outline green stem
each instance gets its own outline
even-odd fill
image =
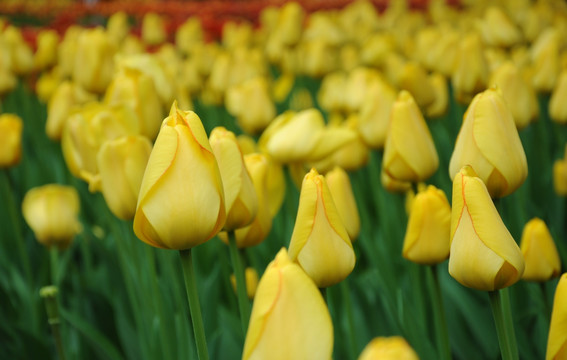
[[[196,285],[196,278],[194,273],[191,249],[186,250],[180,250],[180,255],[183,268],[184,277],[190,312],[192,321],[195,340],[197,348],[198,356],[199,360],[208,360],[209,358],[204,328]]]
[[[432,300],[434,307],[435,316],[434,323],[437,336],[437,344],[439,353],[441,359],[449,360],[452,358],[445,312],[437,269],[436,265],[428,266],[428,275],[432,281]]]
[[[250,304],[247,296],[245,274],[240,255],[236,243],[235,231],[229,231],[228,234],[231,259],[236,280],[236,287],[243,334],[246,335],[250,316]]]
[[[551,311],[548,299],[546,288],[546,283],[544,282],[540,282],[539,285],[541,292],[542,299],[544,310],[546,322],[549,324],[551,320]]]
[[[503,360],[518,360],[519,358],[516,342],[510,307],[509,295],[507,289],[502,289],[500,290],[490,291],[489,294],[492,310],[497,332],[499,343]]]
[[[60,324],[58,313],[57,295],[58,291],[56,286],[47,286],[40,289],[40,295],[44,300],[47,314],[48,322],[51,328],[56,347],[60,360],[65,360],[65,357],[63,348],[63,344],[59,326]]]
[[[51,276],[51,281],[54,286],[58,286],[59,276],[58,272],[59,262],[59,250],[56,245],[55,247],[53,245],[49,247],[50,256]]]
[[[340,287],[344,303],[344,309],[346,313],[348,326],[348,334],[350,342],[350,346],[351,356],[352,359],[357,359],[358,348],[356,338],[357,340],[356,330],[353,313],[349,287],[347,282],[348,281],[344,280],[340,283]]]

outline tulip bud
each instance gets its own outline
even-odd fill
[[[431,265],[443,262],[449,255],[451,220],[451,208],[444,192],[431,185],[416,195],[412,202],[402,253],[404,258],[416,263],[426,265]]]
[[[419,63],[413,62],[408,62],[403,66],[398,83],[401,89],[406,90],[411,93],[418,105],[422,108],[424,108],[431,104],[435,99],[435,91],[429,79],[426,71]]]
[[[14,26],[10,25],[3,30],[3,38],[7,46],[8,54],[11,55],[10,63],[12,72],[17,75],[25,75],[31,72],[34,64],[33,53],[30,47],[23,38],[21,30]]]
[[[397,336],[393,336],[391,337],[379,337],[375,338],[367,345],[359,356],[358,360],[373,360],[377,359],[384,360],[419,360],[418,356],[404,338]]]
[[[552,313],[547,345],[546,360],[564,360],[567,356],[567,278],[567,272],[560,277],[555,293]]]
[[[552,237],[544,221],[538,218],[534,218],[525,225],[522,235],[520,247],[525,260],[525,269],[522,280],[544,282],[560,275],[561,265],[558,252]]]
[[[144,15],[142,22],[141,36],[144,43],[148,45],[158,45],[166,41],[167,37],[163,18],[159,15],[153,12],[149,12]]]
[[[336,167],[324,176],[340,217],[343,222],[351,240],[353,241],[357,239],[360,231],[360,219],[358,210],[351,183],[348,174],[340,167]]]
[[[107,25],[107,32],[110,39],[116,44],[121,44],[127,37],[130,31],[130,26],[128,22],[128,15],[122,11],[114,13],[108,18]]]
[[[390,115],[392,107],[395,102],[397,97],[397,93],[389,84],[381,79],[368,89],[361,106],[359,118],[359,125],[358,129],[360,134],[365,142],[370,148],[377,149],[382,149],[385,143],[390,122]]]
[[[556,85],[552,93],[549,103],[549,115],[552,120],[557,123],[562,124],[567,124],[567,105],[565,101],[567,94],[567,69],[564,69],[561,73],[558,80]]]
[[[552,91],[559,76],[559,51],[560,53],[559,34],[555,29],[550,28],[546,31],[541,33],[538,38],[533,44],[530,51],[534,72],[532,79],[533,86],[537,91],[544,92],[548,92]]]
[[[59,41],[59,36],[55,30],[41,30],[37,38],[37,50],[34,56],[34,65],[37,70],[43,70],[56,64],[57,62],[57,48]]]
[[[406,91],[401,91],[392,108],[388,133],[385,146],[383,165],[382,166],[385,173],[394,179],[400,181],[418,182],[427,179],[437,170],[439,163],[437,152],[431,135],[424,119],[412,96]]]
[[[246,292],[249,299],[253,299],[256,292],[257,287],[258,283],[258,274],[254,268],[249,267],[245,269],[245,274]],[[234,274],[231,274],[230,279],[231,284],[236,294],[236,278]]]
[[[492,86],[496,86],[501,89],[502,95],[512,115],[518,129],[523,129],[532,121],[537,118],[539,112],[539,108],[536,94],[531,85],[525,81],[517,67],[513,63],[508,61],[499,67],[492,75],[489,84]]]
[[[562,196],[567,196],[567,161],[564,159],[559,159],[554,162],[553,171],[553,180],[554,190],[557,195]]]
[[[83,29],[76,25],[71,25],[66,30],[62,41],[60,42],[57,50],[58,66],[61,70],[62,77],[72,76],[74,69],[76,55],[78,44],[78,39]]]
[[[319,288],[331,286],[345,279],[353,270],[355,263],[355,256],[350,239],[344,224],[334,202],[324,177],[312,169],[304,178],[301,189],[297,216],[289,247],[290,258],[299,264],[314,281]]]
[[[42,103],[48,103],[51,97],[55,92],[58,87],[63,80],[61,76],[60,69],[56,66],[51,69],[51,70],[43,72],[38,78],[35,85],[35,91],[37,96]]]
[[[496,6],[491,6],[484,12],[484,18],[477,25],[485,43],[491,46],[498,46],[509,47],[514,45],[521,40],[521,34],[519,30],[503,11],[503,10]]]
[[[257,198],[257,211],[252,223],[244,227],[235,230],[236,244],[238,248],[250,247],[260,244],[268,235],[272,226],[272,215],[268,204],[269,199],[266,188],[268,168],[268,159],[264,155],[257,153],[245,155],[244,160],[246,168],[249,173],[252,180]],[[228,244],[228,237],[225,231],[218,235],[222,241]]]
[[[347,83],[347,75],[342,72],[335,72],[325,76],[323,79],[317,95],[318,102],[322,109],[326,110],[328,112],[332,112],[343,111],[345,108],[345,96],[344,90]]]
[[[510,286],[519,280],[524,271],[525,263],[521,252],[499,215],[482,180],[476,174],[471,166],[464,166],[453,180],[453,192],[451,226],[451,243],[449,263],[449,274],[464,286],[484,291],[493,291]]]
[[[98,152],[97,161],[99,172],[99,178],[96,184],[91,184],[97,191],[99,186],[105,200],[112,213],[119,218],[125,220],[129,220],[133,218],[135,214],[139,191],[146,166],[152,149],[152,145],[146,137],[137,135],[132,135],[119,138],[105,142]]]
[[[478,35],[474,34],[468,34],[460,43],[456,61],[455,68],[452,74],[452,84],[455,91],[455,96],[458,101],[464,103],[468,103],[473,96],[484,89],[488,80],[488,67],[483,52],[482,44]]]
[[[282,249],[268,266],[259,282],[252,309],[249,326],[246,336],[242,359],[270,359],[274,360],[295,359],[330,359],[332,355],[333,341],[333,327],[330,315],[324,300],[316,286],[313,282],[298,265],[291,261],[285,249]]]
[[[429,78],[434,96],[434,101],[427,107],[425,111],[426,115],[430,118],[434,118],[443,116],[447,112],[449,101],[449,94],[447,80],[443,74],[437,73],[433,73]]]
[[[78,37],[77,42],[77,46],[73,71],[73,80],[82,87],[89,91],[97,93],[103,93],[110,82],[114,71],[114,55],[116,52],[116,46],[112,44],[104,30],[101,28],[83,30]]]
[[[271,99],[267,80],[263,77],[256,77],[228,89],[226,95],[226,107],[229,113],[237,118],[238,125],[247,133],[254,134],[260,132],[265,129],[274,118],[276,114],[276,110],[273,102]]]
[[[280,10],[276,26],[274,30],[274,36],[277,41],[285,45],[290,46],[297,44],[301,37],[303,29],[303,23],[305,16],[305,11],[297,2],[287,2]]]
[[[184,23],[180,25],[176,31],[175,36],[175,44],[178,50],[187,55],[191,54],[195,45],[203,43],[203,39],[204,39],[202,26],[200,18],[198,16],[194,16],[187,19]]]
[[[54,184],[50,184],[31,189],[26,194],[22,203],[22,210],[24,218],[34,233],[37,240],[46,247],[56,246],[60,249],[65,249],[70,245],[75,235],[81,231],[81,225],[78,220],[78,216],[80,205],[79,196],[75,188],[69,186],[65,186]]]
[[[12,114],[0,114],[0,168],[6,168],[14,166],[20,162],[22,153],[22,141],[23,121],[19,116]]]
[[[511,194],[523,183],[527,176],[527,160],[513,118],[501,95],[497,89],[489,89],[476,95],[466,112],[455,146],[450,162],[449,169],[450,177],[454,178],[461,168],[466,165],[470,165],[486,185],[492,197],[497,198]]]
[[[134,219],[134,231],[139,239],[154,247],[179,250],[190,249],[207,241],[216,235],[224,225],[226,218],[225,201],[223,187],[219,169],[200,118],[193,111],[180,111],[174,102],[168,117],[164,120],[150,156],[143,178]]]
[[[348,171],[355,171],[365,166],[368,162],[370,155],[370,150],[363,140],[361,135],[357,132],[359,125],[359,120],[358,115],[355,113],[349,116],[343,123],[337,126],[349,129],[356,133],[356,137],[342,146],[332,153],[329,157],[332,163]]]
[[[245,166],[242,154],[237,142],[234,134],[223,127],[217,127],[212,130],[209,139],[210,145],[218,163],[223,185],[227,218],[224,226],[224,230],[232,230],[241,228],[251,223],[256,216],[258,209],[258,201],[255,189],[249,174]]]

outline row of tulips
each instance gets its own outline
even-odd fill
[[[59,271],[75,246],[71,240],[84,229],[115,248],[138,331],[153,318],[161,345],[149,342],[150,354],[174,358],[171,339],[191,332],[179,317],[187,317],[187,310],[175,310],[166,292],[185,298],[175,282],[165,291],[166,274],[174,272],[169,255],[128,243],[134,236],[156,248],[179,250],[195,340],[195,350],[177,349],[177,355],[196,352],[201,359],[208,358],[207,337],[199,303],[210,305],[194,273],[199,250],[217,236],[229,246],[235,286],[238,309],[242,350],[238,354],[217,353],[218,357],[267,358],[356,358],[360,352],[358,328],[365,325],[366,313],[381,303],[388,326],[370,335],[404,335],[370,342],[359,358],[417,358],[436,358],[467,357],[457,346],[476,347],[451,338],[449,329],[483,328],[446,319],[444,296],[457,285],[443,275],[448,257],[448,274],[465,287],[488,292],[503,359],[519,358],[513,309],[533,288],[506,289],[522,279],[544,283],[559,276],[566,253],[563,203],[551,191],[566,195],[565,159],[550,163],[566,144],[564,134],[566,81],[565,4],[557,2],[477,4],[460,11],[433,0],[427,13],[410,11],[404,1],[393,1],[382,15],[368,2],[358,1],[339,11],[319,11],[308,16],[298,3],[263,9],[258,30],[245,22],[224,24],[221,43],[206,42],[199,18],[190,18],[175,32],[175,45],[168,43],[163,21],[156,13],[145,16],[141,39],[131,34],[126,13],[111,15],[105,28],[70,27],[61,39],[52,29],[39,33],[35,54],[15,26],[1,25],[0,93],[7,94],[4,107],[24,111],[14,98],[23,96],[17,77],[27,77],[46,106],[45,117],[34,120],[45,127],[45,132],[30,128],[24,116],[24,139],[43,137],[59,142],[67,171],[101,194],[110,211],[123,222],[95,216],[82,225],[78,222],[79,198],[76,188],[48,185],[28,191],[22,203],[23,216],[38,241],[51,250],[51,285],[41,290],[59,357],[69,351],[71,335],[62,335],[56,309],[61,307],[65,320],[111,357],[120,358],[121,354],[104,335],[62,307],[56,291],[70,274]],[[565,294],[567,279],[564,274],[557,284],[550,323],[545,326],[548,359],[565,359],[567,348]],[[0,120],[3,168],[16,166],[21,158],[22,119],[5,113]],[[350,288],[347,276],[374,281],[382,292],[369,288],[367,309],[358,309],[351,304],[365,285]],[[472,321],[477,293],[453,290],[452,300],[466,304],[451,312]],[[18,247],[29,289],[35,287],[26,243]],[[527,358],[541,352],[543,344],[524,344],[528,332],[520,330],[520,348]],[[85,184],[65,178],[77,188],[98,213],[96,195],[86,194]],[[130,251],[141,251],[150,261],[143,266],[128,259]],[[528,222],[521,209],[534,203],[539,217]],[[8,169],[2,180],[13,189],[21,189]],[[413,301],[400,299],[409,280]],[[519,247],[512,235],[526,222]],[[135,271],[147,271],[143,284],[132,279]],[[156,299],[148,303],[136,298],[150,291]],[[7,211],[13,211],[13,196],[7,191]],[[81,258],[89,259],[89,247],[81,244]],[[17,235],[19,219],[7,224]],[[550,199],[559,211],[549,216]],[[208,254],[226,250],[212,244]],[[552,223],[557,248],[546,223]],[[124,344],[125,356],[137,356]],[[543,284],[543,304],[550,290]],[[405,200],[408,215],[398,211]],[[451,205],[446,197],[452,180]],[[256,273],[263,273],[254,292]],[[26,150],[41,157],[42,149]],[[401,256],[419,266],[395,259]],[[551,313],[545,306],[538,316]]]

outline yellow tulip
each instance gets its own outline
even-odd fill
[[[110,107],[95,102],[88,104],[69,116],[64,128],[61,141],[62,152],[69,171],[75,176],[90,182],[94,180],[98,173],[98,167],[96,157],[100,148],[105,141],[114,139],[122,136],[139,134],[138,119],[131,109],[125,106]]]
[[[11,72],[17,75],[25,75],[30,73],[33,69],[34,64],[33,53],[30,47],[26,42],[23,37],[20,29],[14,26],[10,25],[3,29],[2,37],[8,47],[7,49],[10,56]]]
[[[360,109],[358,130],[364,141],[371,149],[382,149],[385,143],[390,122],[390,114],[397,97],[397,92],[389,84],[382,80],[380,80],[368,89]]]
[[[518,43],[521,39],[521,33],[519,30],[509,18],[503,10],[496,6],[490,6],[484,13],[484,17],[477,23],[477,27],[482,36],[484,41],[487,45],[494,46],[510,47]]]
[[[228,231],[240,228],[250,224],[256,216],[258,209],[258,200],[252,180],[245,166],[243,157],[234,134],[223,127],[217,127],[212,130],[209,139],[210,145],[218,163],[219,168],[221,175],[225,197],[225,203],[227,218],[223,229]]]
[[[276,111],[275,106],[271,98],[267,80],[265,77],[256,77],[228,89],[226,93],[225,105],[229,113],[236,117],[238,125],[247,133],[254,134],[261,132],[266,128],[276,115]]]
[[[546,360],[563,360],[567,358],[567,276],[567,272],[560,277],[555,293],[549,333],[548,338],[546,357]]]
[[[501,89],[502,95],[511,112],[517,128],[522,130],[531,122],[536,119],[539,113],[539,107],[536,94],[530,83],[523,78],[520,71],[510,60],[503,64],[493,73],[489,82],[490,86],[496,86]]]
[[[534,71],[532,81],[534,87],[536,91],[545,92],[551,92],[553,89],[559,76],[560,66],[559,62],[560,40],[557,30],[550,28],[539,35],[537,40],[533,44],[530,50],[530,53]]]
[[[553,169],[553,180],[554,190],[557,195],[562,196],[567,196],[567,161],[564,159],[559,159],[554,162]]]
[[[292,73],[283,73],[273,82],[272,87],[272,94],[274,101],[280,103],[284,101],[289,95],[292,89],[295,82],[295,75]]]
[[[399,181],[419,182],[429,178],[437,170],[439,163],[437,152],[431,135],[424,119],[412,96],[406,91],[401,91],[392,108],[389,128],[385,146],[383,163],[382,167],[385,173],[392,178]]]
[[[59,36],[55,30],[49,29],[40,31],[37,37],[37,48],[36,52],[34,56],[34,63],[35,69],[39,70],[43,70],[52,66],[57,63],[57,48],[59,41]]]
[[[418,356],[404,338],[397,336],[393,336],[391,337],[379,337],[375,338],[365,347],[358,359],[359,360],[419,360]]]
[[[148,45],[159,45],[167,40],[167,35],[163,18],[159,15],[153,12],[149,12],[144,15],[142,20],[141,35],[143,42]]]
[[[488,66],[484,56],[482,43],[480,37],[475,34],[468,34],[462,39],[460,43],[454,70],[452,74],[452,84],[455,92],[455,96],[458,101],[462,103],[468,103],[472,98],[476,94],[484,89],[488,81]]]
[[[81,32],[77,39],[77,45],[72,76],[75,82],[87,90],[96,93],[103,93],[106,89],[111,80],[114,70],[114,56],[117,50],[116,46],[112,43],[103,28],[86,29]]]
[[[563,69],[561,73],[554,89],[553,90],[549,103],[549,115],[552,120],[557,123],[563,124],[567,124],[567,105],[564,99],[567,95],[567,69]]]
[[[297,359],[329,360],[332,356],[333,342],[333,327],[328,309],[320,292],[312,281],[299,266],[291,261],[285,249],[282,249],[268,266],[259,282],[252,309],[249,326],[246,336],[242,360],[269,359],[276,360]]]
[[[411,182],[405,181],[401,181],[393,178],[384,171],[384,167],[381,170],[381,183],[384,188],[385,189],[390,192],[400,192],[404,193],[411,189]]]
[[[71,77],[73,74],[79,36],[83,30],[83,29],[76,25],[71,25],[66,30],[62,40],[59,44],[59,46],[57,50],[58,66],[61,70],[62,77]]]
[[[245,274],[246,292],[249,299],[253,299],[255,295],[258,284],[258,272],[253,268],[249,267],[245,269]],[[236,279],[234,274],[231,274],[230,279],[231,284],[236,294]]]
[[[403,66],[398,83],[400,88],[406,90],[411,93],[417,103],[421,108],[425,108],[435,101],[435,91],[426,71],[418,62],[408,62]]]
[[[22,154],[22,143],[23,121],[19,116],[12,114],[0,114],[0,168],[6,168],[14,166],[20,162]]]
[[[497,89],[491,88],[475,96],[465,114],[450,162],[449,169],[450,175],[453,179],[463,166],[470,165],[486,185],[490,194],[494,198],[502,197],[511,194],[523,183],[528,173],[526,157],[513,118],[500,93]]]
[[[268,202],[269,198],[267,192],[267,178],[269,163],[267,157],[262,154],[256,153],[244,155],[244,161],[246,168],[249,173],[252,180],[257,198],[257,210],[256,215],[250,224],[235,230],[236,246],[239,248],[250,247],[260,244],[268,235],[272,226],[272,216]],[[222,232],[218,235],[222,241],[228,244],[228,233]]]
[[[365,166],[368,162],[370,155],[370,150],[363,140],[362,136],[357,132],[359,125],[359,116],[355,113],[349,116],[343,123],[337,126],[349,129],[356,133],[357,136],[352,140],[343,145],[332,153],[329,157],[332,164],[340,167],[348,171],[355,171]]]
[[[252,153],[257,152],[257,147],[256,142],[252,136],[244,134],[239,134],[236,138],[243,155],[249,154]]]
[[[275,162],[273,159],[269,158],[268,161],[268,169],[266,183],[267,190],[268,202],[269,211],[272,217],[275,217],[279,211],[283,203],[285,197],[286,191],[286,181],[284,172],[283,167],[280,163]]]
[[[152,149],[152,145],[146,137],[138,135],[132,135],[114,139],[106,142],[102,145],[97,155],[97,163],[99,171],[99,178],[96,183],[91,185],[98,191],[99,186],[105,200],[112,213],[119,218],[125,220],[129,220],[133,218],[135,214],[139,191],[146,166]]]
[[[449,274],[464,286],[484,291],[492,291],[507,287],[518,281],[523,274],[525,265],[522,253],[501,219],[492,201],[485,185],[470,166],[464,166],[453,180],[453,192],[451,226],[451,243],[449,263]]]
[[[88,92],[78,85],[69,81],[62,81],[57,87],[47,103],[47,111],[46,132],[48,137],[53,140],[60,140],[66,122],[74,108],[89,102],[95,101],[96,97],[92,94]]]
[[[78,220],[78,216],[80,205],[79,196],[75,188],[68,186],[54,184],[50,184],[31,189],[26,194],[22,203],[22,210],[24,218],[34,233],[37,240],[46,247],[56,246],[60,249],[67,248],[71,243],[75,235],[81,231],[81,226]]]
[[[434,94],[434,101],[430,105],[426,107],[425,111],[426,115],[430,118],[434,118],[443,116],[447,112],[449,101],[449,94],[447,80],[443,74],[439,73],[434,73],[428,78],[432,86],[432,90]]]
[[[314,78],[320,78],[329,73],[338,69],[339,67],[339,63],[338,52],[334,46],[325,42],[325,41],[319,39],[308,41],[303,40],[296,49],[298,58],[303,60],[298,62],[299,67],[298,72]]]
[[[59,68],[56,66],[49,71],[44,71],[38,78],[35,85],[35,90],[36,94],[40,101],[44,103],[48,103],[51,97],[59,86],[63,80]]]
[[[222,228],[226,219],[225,201],[223,187],[219,169],[200,118],[193,111],[180,111],[174,102],[168,117],[164,120],[148,162],[143,178],[134,219],[134,231],[139,239],[154,247],[179,250],[190,249],[207,241],[216,235]]]
[[[127,37],[130,31],[130,27],[128,17],[126,13],[122,11],[117,11],[119,12],[114,13],[108,18],[107,25],[107,32],[109,37],[114,43],[118,45],[123,43]]]
[[[295,45],[300,40],[303,30],[303,23],[305,16],[305,10],[296,2],[288,2],[280,8],[276,25],[270,40],[281,43],[287,46]]]
[[[299,264],[320,288],[331,286],[345,279],[353,270],[355,263],[355,256],[350,239],[344,224],[333,200],[331,193],[324,177],[312,169],[304,178],[301,189],[297,216],[289,247],[289,254],[291,259]]]
[[[346,84],[343,89],[344,102],[347,110],[352,112],[360,110],[367,96],[367,94],[376,83],[384,82],[383,78],[377,70],[371,68],[359,67],[350,72]]]
[[[252,27],[250,23],[245,21],[234,22],[229,20],[224,23],[222,27],[221,43],[225,48],[229,50],[233,50],[241,46],[245,47],[249,47],[252,42],[253,31]]]
[[[430,184],[429,186],[418,193],[413,200],[409,214],[409,218],[402,251],[403,257],[418,264],[431,265],[443,262],[449,256],[451,221],[451,208],[444,192]]]
[[[194,46],[198,44],[202,44],[204,39],[203,31],[201,21],[198,16],[194,16],[189,18],[182,24],[177,28],[175,35],[175,44],[178,50],[184,54],[188,55],[192,54]]]
[[[317,95],[318,102],[322,109],[326,110],[328,112],[339,112],[345,110],[345,94],[344,90],[347,83],[347,75],[343,72],[335,72],[325,76],[323,79]]]
[[[351,183],[348,174],[340,167],[336,167],[324,176],[332,196],[338,212],[349,235],[351,241],[357,240],[360,230],[360,218]]]
[[[553,239],[544,221],[538,218],[533,218],[524,227],[521,240],[520,247],[525,260],[525,269],[522,280],[545,282],[552,278],[560,275],[561,265],[559,255]]]

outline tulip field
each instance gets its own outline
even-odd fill
[[[0,359],[156,360],[161,359],[426,360],[523,359],[567,360],[567,2],[555,0],[442,1],[395,0],[271,1],[10,1],[0,3],[0,317]]]

